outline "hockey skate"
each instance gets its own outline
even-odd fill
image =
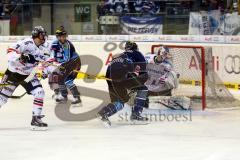
[[[55,101],[58,103],[67,103],[68,99],[67,97],[63,97],[60,93],[56,98]]]
[[[74,97],[73,101],[70,103],[75,107],[80,107],[82,102],[80,96],[76,97]]]
[[[111,127],[111,123],[107,116],[106,115],[102,115],[99,113],[97,113],[97,117],[106,128],[110,128]]]
[[[52,95],[52,99],[56,101],[56,99],[57,99],[59,95],[55,93]]]
[[[59,89],[54,89],[54,94],[52,95],[52,99],[56,101],[56,100],[59,96],[60,94]]]
[[[131,124],[136,125],[144,125],[149,124],[149,119],[146,117],[141,116],[140,113],[132,113],[131,117],[130,115]]]
[[[34,116],[32,117],[31,128],[32,131],[44,131],[48,129],[48,125],[46,123],[42,122],[42,120],[41,119],[45,116],[41,115],[39,116]]]

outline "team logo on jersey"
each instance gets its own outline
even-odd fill
[[[225,58],[225,62],[224,67],[226,72],[230,74],[234,73],[235,74],[240,74],[240,56],[238,55],[233,55],[235,56],[231,55],[229,55]]]

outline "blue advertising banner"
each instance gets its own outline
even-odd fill
[[[155,17],[142,17],[126,16],[122,16],[120,19],[122,31],[123,34],[162,34],[163,26],[163,21],[161,16]]]

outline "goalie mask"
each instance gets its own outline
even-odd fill
[[[168,62],[172,61],[172,56],[169,51],[169,48],[165,46],[161,46],[157,52],[156,57],[155,55],[154,61],[157,63],[161,63],[166,61],[170,61]]]
[[[171,59],[172,57],[169,51],[169,48],[165,46],[161,46],[158,51],[157,55],[162,57],[163,59],[168,58],[166,59]]]

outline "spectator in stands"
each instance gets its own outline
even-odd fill
[[[157,13],[158,12],[158,8],[153,1],[148,1],[144,3],[143,8],[143,12],[144,14],[153,15]]]
[[[209,2],[209,10],[224,10],[224,1],[222,0],[209,0],[210,4]]]
[[[146,1],[148,0],[135,0],[134,5],[136,14],[137,13],[141,13],[144,3],[148,2]]]
[[[3,12],[3,5],[2,0],[0,0],[0,18],[2,16]]]
[[[99,18],[101,16],[102,16],[106,15],[110,13],[110,7],[112,6],[108,5],[107,1],[103,0],[101,0],[99,4],[97,6],[97,10]]]
[[[134,3],[134,5],[136,13],[141,13],[147,15],[153,15],[159,12],[159,7],[155,5],[156,4],[152,1],[148,0],[136,0]]]
[[[204,9],[208,11],[215,10],[219,10],[224,11],[224,1],[222,0],[204,0],[202,6],[203,4],[203,8],[206,8]]]
[[[129,9],[128,8],[128,0],[108,0],[108,2],[104,4],[111,6],[110,7],[110,12],[113,14],[121,14],[128,13]]]
[[[229,1],[227,5],[228,5],[228,8],[230,12],[238,12],[240,16],[240,0],[232,0],[230,1]]]
[[[7,18],[9,19],[12,12],[13,12],[17,5],[17,2],[14,0],[1,0],[0,7],[0,13],[3,19],[4,17],[4,19]]]

